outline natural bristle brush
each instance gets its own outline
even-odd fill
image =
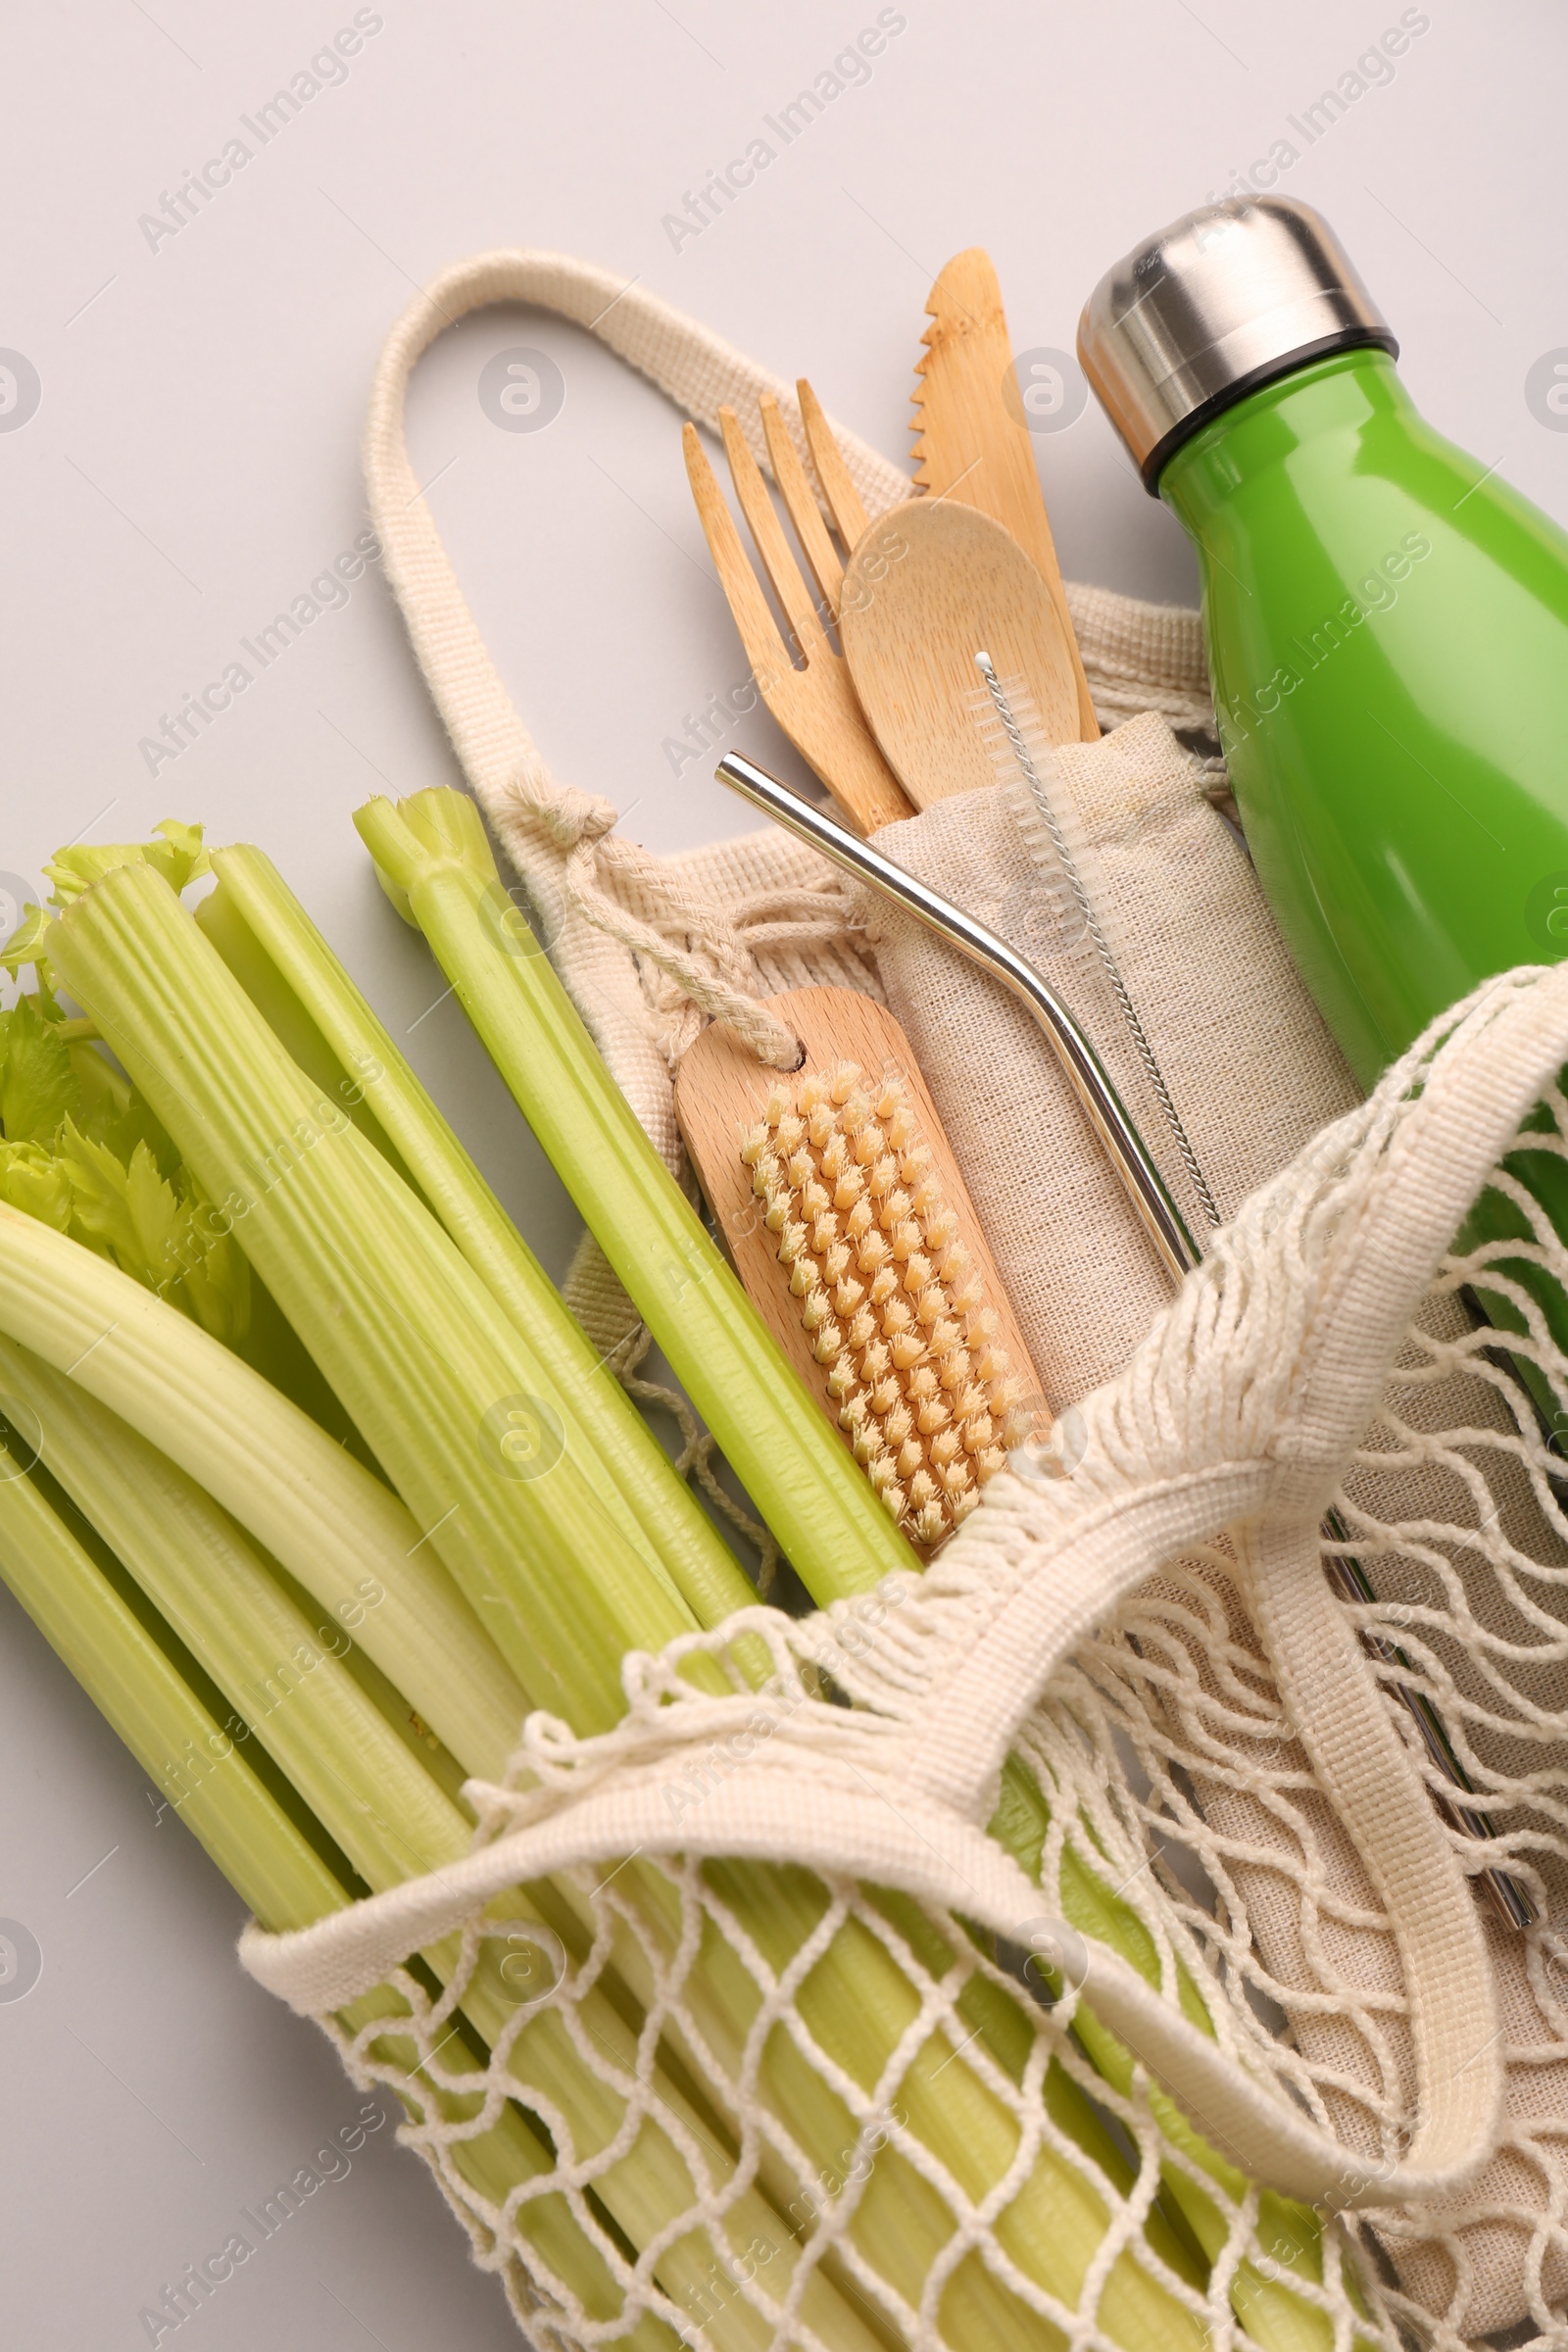
[[[689,1152],[750,1295],[850,1446],[891,1516],[921,1550],[932,1550],[963,1520],[1012,1446],[1040,1433],[1038,1383],[937,1114],[902,1031],[883,1007],[852,992],[818,987],[769,999],[769,1008],[801,1038],[805,1058],[796,1073],[766,1073],[724,1029],[709,1028],[681,1058],[675,1106]]]
[[[934,1171],[929,1146],[919,1141],[903,1082],[897,1075],[870,1077],[853,1060],[806,1077],[794,1095],[777,1085],[741,1150],[762,1220],[800,1309],[802,1326],[855,1452],[891,1516],[920,1544],[936,1544],[977,1501],[980,1482],[1004,1463],[1006,1419],[1021,1400],[1022,1389],[995,1336],[996,1324]]]

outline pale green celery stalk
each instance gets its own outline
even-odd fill
[[[794,1994],[803,2020],[832,2063],[869,2094],[919,2015],[916,1989],[881,1939],[853,1920],[845,1924]],[[980,2203],[1015,2160],[1017,2122],[944,2031],[935,2031],[916,2047],[896,2094],[912,2134]],[[1044,2147],[991,2227],[1009,2256],[1033,2282],[1073,2305],[1109,2221],[1105,2199],[1084,2170]],[[862,2187],[851,2230],[860,2257],[912,2299],[954,2230],[949,2207],[912,2159],[891,2145],[880,2153]],[[806,1872],[714,1863],[707,1873],[776,1973],[785,1973],[826,1905],[826,1890]],[[1102,2293],[1099,2324],[1105,2336],[1125,2347],[1159,2347],[1159,2352],[1200,2352],[1204,2334],[1191,2314],[1126,2248],[1116,2258]],[[760,2070],[760,2093],[812,2153],[850,2144],[855,2130],[837,2093],[780,2026],[768,2037]],[[1037,2345],[1041,2324],[974,2254],[959,2263],[942,2296],[941,2323],[946,2340],[967,2352],[981,2345]],[[704,2018],[720,2063],[735,2080],[760,1990],[720,1936],[705,1939],[702,1956],[721,1997]],[[1099,2129],[1082,2146],[1099,2163]]]
[[[914,1568],[917,1560],[773,1339],[642,1129],[548,960],[501,885],[477,810],[466,795],[439,789],[400,803],[372,800],[354,818],[394,903],[422,931],[522,1112],[703,1418],[813,1598],[832,1591],[869,1591],[889,1570]]]
[[[273,865],[259,848],[237,846],[212,853],[218,887],[198,906],[197,920],[295,1058],[323,1089],[340,1093],[373,1143],[380,1140],[394,1167],[409,1174],[497,1302],[536,1350],[556,1391],[567,1400],[623,1509],[622,1521],[651,1544],[701,1624],[713,1624],[757,1597],[732,1553],[622,1388],[594,1348],[401,1053]]]
[[[1331,2352],[1335,2326],[1329,2315],[1291,2291],[1281,2278],[1265,2277],[1250,2260],[1242,2260],[1230,2290],[1231,2306],[1249,2334],[1267,2352]],[[1282,2268],[1321,2284],[1323,2266],[1320,2219],[1312,2209],[1269,2191],[1261,2193],[1256,2230]],[[1233,2201],[1246,2193],[1246,2177],[1238,2167],[1226,2163],[1194,2129],[1181,2109],[1156,2087],[1150,2092],[1150,2106],[1164,2136],[1224,2186]],[[1224,2211],[1173,2164],[1161,2167],[1161,2179],[1209,2260],[1217,2259],[1225,2247],[1230,2227]],[[1135,2067],[1131,2052],[1088,2012],[1080,2010],[1073,2030],[1098,2073],[1124,2095],[1133,2095]],[[1366,2339],[1355,2338],[1362,2352],[1373,2352]]]
[[[180,1636],[368,1885],[376,1891],[464,1858],[471,1845],[471,1825],[311,1628],[213,1500],[92,1399],[8,1343],[0,1350],[0,1381],[37,1414],[47,1467]],[[582,2064],[560,2013],[547,2007],[525,2021],[513,2047],[524,2067],[518,2096],[531,2086],[569,2119],[580,2158],[606,2148],[624,2127],[625,2099]],[[605,2205],[635,2245],[644,2245],[689,2206],[695,2187],[678,2149],[656,2115],[594,2183]],[[735,2199],[716,2237],[696,2229],[661,2255],[658,2276],[670,2298],[690,2309],[711,2261],[741,2255],[760,2236],[770,2249],[768,2285],[779,2295],[798,2257],[776,2215],[755,2189]],[[464,2012],[491,2046],[514,2025],[517,2004],[493,1952],[485,1952],[465,1991]],[[843,2352],[875,2352],[871,2337],[832,2286],[818,2278],[805,2291],[801,2316]],[[642,2073],[636,2038],[601,1992],[592,1992],[577,2008],[582,2027],[627,2076]],[[658,2104],[708,2141],[714,2183],[723,2186],[735,2168],[656,2070]],[[737,2347],[765,2345],[769,2332],[760,2316],[738,2301],[729,2306],[722,2340]],[[538,1920],[533,1902],[514,1890],[491,1906],[496,1918]],[[424,1955],[445,1982],[458,1958],[459,1938],[453,1935]]]
[[[630,1649],[657,1649],[695,1622],[658,1559],[637,1550],[603,1504],[605,1483],[587,1440],[530,1345],[503,1312],[434,1216],[335,1105],[301,1073],[166,882],[147,865],[122,865],[87,891],[50,928],[50,958],[165,1125],[219,1210],[236,1221],[244,1249],[470,1602],[530,1694],[583,1732],[607,1728],[622,1714],[621,1658]]]
[[[317,1425],[185,1317],[79,1245],[0,1203],[0,1328],[104,1404],[218,1499],[317,1600],[415,1707],[466,1773],[501,1778],[530,1701],[492,1650],[401,1505],[323,1436]],[[648,1991],[646,1965],[624,1935],[616,1940],[616,1962]],[[563,1899],[582,1917],[568,1889]]]
[[[302,1002],[296,982],[286,979],[272,950],[265,944],[248,916],[241,894],[245,859],[258,859],[278,888],[286,888],[262,852],[242,847],[222,854],[240,864],[227,883],[214,874],[215,887],[194,904],[194,919],[292,1059],[319,1092],[340,1101],[351,1121],[404,1181],[417,1185],[417,1178],[380,1118],[377,1097],[382,1093],[387,1048],[396,1053],[389,1036],[370,1042],[367,1031],[365,1049],[351,1057],[335,1051],[317,1014]],[[309,927],[309,918],[295,902],[291,910],[299,924]]]
[[[1091,2157],[1121,2196],[1129,2193],[1138,2170],[1075,2078],[1054,2058],[1045,2073],[1044,2099],[1051,2118]],[[985,1978],[973,1976],[956,2004],[964,2023],[983,2034],[990,2049],[1015,2081],[1021,2082],[1034,2046],[1036,2028],[1032,2002],[1015,1998]],[[910,1897],[881,1888],[873,1898],[893,1927],[906,1938],[929,1974],[940,1980],[954,1964],[954,1945]],[[1152,2248],[1173,2272],[1200,2290],[1207,2282],[1209,2262],[1196,2238],[1156,2199],[1145,2230]]]
[[[823,1513],[810,1556],[800,1556],[774,1514],[752,1425],[732,1437],[736,1392],[715,1402],[716,1381],[702,1388],[715,1303],[732,1278],[710,1271],[713,1252],[625,1103],[555,975],[502,886],[477,812],[464,794],[435,790],[398,804],[374,800],[355,817],[392,900],[423,932],[520,1107],[633,1298],[820,1604],[863,1589],[863,1566],[850,1526]],[[1050,1814],[1030,1773],[1013,1763],[993,1832],[1014,1852],[1037,1852]],[[768,1390],[790,1434],[802,1422],[847,1461],[810,1399],[770,1380],[775,1351],[765,1336],[754,1364],[766,1361],[769,1373],[745,1385],[741,1400],[755,1408],[757,1386]],[[1300,2323],[1317,2324],[1319,2315],[1282,2288],[1275,2298],[1290,2307],[1269,2339],[1274,2352],[1288,2352]],[[1171,2167],[1167,2185],[1184,2210],[1206,2201]],[[1110,1922],[1112,1943],[1123,1949],[1134,1914]],[[737,1319],[752,1312],[737,1291],[733,1310]],[[1263,2317],[1256,2297],[1248,2297],[1253,2327]],[[854,1485],[862,1497],[870,1491],[856,1471]],[[1197,2140],[1182,2119],[1183,2144]],[[1212,2240],[1213,2207],[1203,2214]]]
[[[277,1932],[300,1928],[349,1899],[338,1878],[248,1766],[235,1742],[194,1695],[152,1635],[119,1594],[14,1457],[0,1463],[0,1575],[77,1682],[244,1900]]]
[[[0,1329],[104,1403],[202,1486],[357,1639],[451,1750],[485,1777],[500,1778],[531,1703],[399,1501],[306,1414],[191,1320],[79,1244],[0,1202]]]
[[[78,1683],[256,1916],[275,1933],[301,1928],[348,1903],[349,1893],[333,1871],[261,1782],[210,1711],[196,1698],[154,1638],[115,1591],[25,1474],[0,1479],[0,1576]],[[582,2233],[563,2196],[528,2202],[518,2220],[541,2258],[598,2318],[612,2319],[620,2308],[620,2293],[597,2247]],[[453,2160],[476,2189],[499,2207],[511,2189],[553,2169],[552,2153],[517,2108],[507,2108],[487,2133],[456,2143]],[[409,2072],[408,2104],[461,2123],[478,2110],[477,2099],[448,2094],[418,2071],[413,2041],[390,2031],[373,2045],[377,2054]],[[382,1984],[339,2013],[338,2023],[351,2034],[383,2016],[391,2029],[409,2013],[399,1995]],[[675,2337],[662,2324],[647,2318],[627,2342],[638,2352],[671,2352]]]
[[[30,1407],[41,1431],[41,1460],[237,1710],[229,1735],[257,1736],[317,1818],[329,1827],[352,1800],[354,1839],[338,1841],[369,1886],[388,1886],[450,1861],[453,1809],[403,1742],[390,1734],[314,1625],[288,1600],[232,1520],[192,1480],[94,1399],[10,1340],[0,1340],[0,1396]],[[366,1780],[366,1741],[373,1730],[378,1755],[374,1781]]]

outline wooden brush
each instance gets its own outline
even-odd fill
[[[765,1071],[725,1029],[710,1027],[685,1054],[676,1074],[675,1108],[689,1152],[750,1296],[910,1542],[929,1553],[962,1521],[1010,1447],[1050,1423],[1034,1372],[950,1147],[905,1034],[886,1010],[855,992],[815,987],[769,999],[770,1009],[802,1039],[804,1062],[788,1076]]]

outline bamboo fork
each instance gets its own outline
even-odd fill
[[[844,567],[775,398],[765,394],[759,406],[774,477],[820,596],[822,609],[808,589],[732,408],[721,408],[718,416],[731,477],[759,558],[800,651],[803,666],[796,667],[692,423],[684,426],[683,445],[688,475],[707,542],[762,700],[789,739],[829,789],[851,825],[862,835],[914,812],[872,737],[841,656],[829,639],[822,615],[837,619]],[[806,384],[801,386],[803,419],[830,511],[847,554],[865,527],[865,514],[820,409]]]
[[[808,381],[803,377],[797,381],[797,392],[804,432],[831,514],[846,551],[851,554],[868,526],[867,517],[830,425]]]

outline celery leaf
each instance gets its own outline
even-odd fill
[[[32,999],[23,996],[9,1012],[0,1016],[0,1130],[8,1143],[52,1141],[64,1121],[79,1104],[79,1088],[68,1048],[54,1024],[42,1016]]]
[[[181,1308],[229,1346],[244,1338],[250,1323],[250,1271],[247,1259],[225,1233],[219,1232],[213,1206],[187,1169],[177,1166],[172,1179],[164,1174],[147,1140],[137,1139],[122,1161],[110,1144],[68,1123],[60,1144],[60,1164],[67,1170],[74,1197],[74,1233],[148,1288]]]
[[[48,908],[30,905],[24,911],[23,919],[0,950],[0,964],[15,977],[22,964],[40,962],[44,953],[43,942],[49,926],[56,918]]]
[[[43,868],[54,887],[54,903],[63,909],[108,873],[126,864],[145,863],[163,875],[176,893],[211,870],[202,843],[202,827],[165,818],[153,829],[157,838],[142,843],[75,845],[57,854]]]
[[[34,1143],[0,1144],[0,1200],[63,1234],[71,1229],[74,1211],[74,1190],[68,1174],[51,1152]]]

